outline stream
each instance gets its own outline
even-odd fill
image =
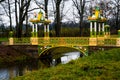
[[[14,66],[0,68],[0,80],[10,80],[10,79],[18,76],[22,76],[27,73],[33,71],[35,71],[39,69],[50,68],[48,67],[57,66],[55,65],[62,63],[60,64],[65,64],[72,60],[74,60],[78,58],[84,56],[79,52],[71,52],[67,53],[62,53],[62,55],[55,57],[51,57],[50,55],[47,57],[42,57],[36,60],[32,60],[27,62],[28,63],[20,63],[17,65],[12,65]]]

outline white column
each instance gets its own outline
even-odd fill
[[[92,22],[90,22],[90,32],[92,32]]]
[[[102,23],[102,30],[104,33],[104,23]]]
[[[94,23],[94,31],[96,32],[97,27],[97,23],[95,21]]]
[[[37,24],[35,24],[36,32],[38,32]]]
[[[49,25],[47,25],[47,32],[49,32]]]
[[[44,25],[44,32],[46,32],[46,25]]]
[[[32,32],[34,32],[34,23],[32,26]]]

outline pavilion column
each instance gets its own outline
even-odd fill
[[[44,37],[49,37],[49,25],[44,25]]]
[[[35,23],[33,23],[32,28],[32,34],[31,32],[32,36],[30,39],[32,45],[38,45],[38,33],[36,32],[38,32],[37,28],[37,24]]]
[[[46,25],[45,23],[44,28],[44,43],[48,43],[47,44],[49,43],[49,38],[50,40],[49,35],[49,25],[48,24]]]
[[[38,31],[37,24],[35,24],[35,37],[39,36],[37,35],[38,33],[37,34]]]
[[[97,26],[97,22],[94,22],[94,36],[96,37]]]
[[[32,30],[31,35],[33,37],[35,37],[35,24],[33,22],[32,26]]]
[[[49,37],[49,25],[47,25],[47,37]]]
[[[35,27],[36,29],[36,34],[38,32],[38,28],[37,23]]]
[[[32,26],[32,32],[34,32],[34,23]]]
[[[98,27],[99,33],[99,37],[101,34],[101,24],[100,22],[98,26],[100,27]]]
[[[44,37],[46,37],[46,29],[47,31],[46,25],[44,25]]]
[[[90,36],[91,38],[93,34],[92,29],[92,22],[90,22]]]
[[[102,34],[103,36],[105,32],[104,28],[105,30],[104,26],[104,23],[102,23]]]

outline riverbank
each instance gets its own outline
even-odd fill
[[[16,64],[20,62],[26,62],[24,61],[32,58],[32,57],[24,53],[20,52],[18,51],[20,50],[16,50],[14,47],[8,46],[0,45],[0,67],[5,67],[10,66]]]
[[[90,56],[81,58],[73,61],[71,61],[67,64],[61,64],[55,67],[47,68],[49,69],[44,69],[37,71],[35,71],[31,73],[29,73],[23,76],[12,79],[13,80],[119,80],[120,78],[120,48],[116,48],[118,49],[113,49],[105,51],[102,51],[96,52]]]
[[[27,61],[35,60],[39,58],[38,50],[38,46],[16,46],[18,45],[14,46],[10,46],[0,45],[0,67],[7,67],[15,65],[20,63],[24,63],[27,64]],[[56,47],[56,48],[49,50],[54,57],[54,59],[60,56],[61,54],[59,53],[64,53],[73,51],[77,51],[76,50],[72,48],[62,47]],[[57,55],[57,56],[54,55],[58,54]]]

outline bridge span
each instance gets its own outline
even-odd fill
[[[109,46],[120,47],[120,38],[112,38],[98,37],[93,38],[89,37],[32,37],[30,38],[9,38],[9,42],[8,45],[44,45],[59,46]]]
[[[35,45],[39,46],[38,47],[38,53],[41,54],[46,50],[47,50],[51,48],[64,46],[62,47],[71,47],[77,49],[82,52],[86,54],[84,55],[88,55],[87,47],[92,46],[108,47],[120,47],[120,38],[114,38],[108,37],[110,38],[100,37],[94,37],[96,38],[92,37],[33,37],[29,38],[9,38],[9,42],[8,45],[32,45],[30,46]]]

